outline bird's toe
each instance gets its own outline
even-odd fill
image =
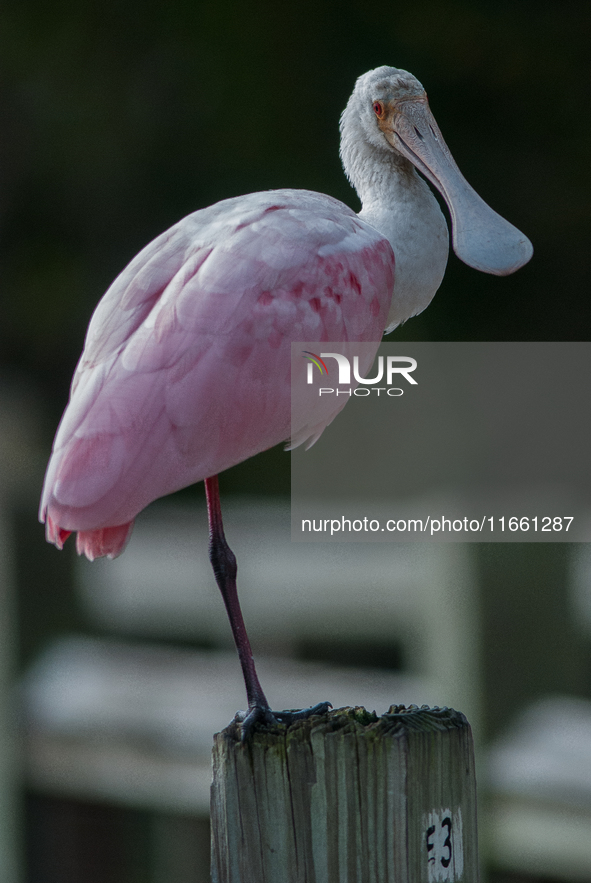
[[[306,719],[314,715],[322,715],[327,713],[332,706],[331,702],[322,702],[308,708],[297,710],[289,710],[278,712],[272,712],[275,719],[281,723],[290,724],[296,721]]]
[[[268,707],[256,705],[250,708],[245,712],[238,712],[235,717],[235,721],[240,724],[240,734],[241,742],[247,741],[254,727],[257,723],[269,725],[277,724],[277,720],[273,713]]]
[[[308,708],[297,710],[287,710],[276,712],[267,707],[259,705],[254,705],[246,711],[240,711],[236,713],[235,720],[240,726],[240,737],[242,742],[246,742],[251,734],[256,724],[271,726],[280,723],[288,726],[297,721],[306,719],[314,715],[322,715],[327,713],[332,706],[331,702],[322,702]]]

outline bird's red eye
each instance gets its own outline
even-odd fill
[[[384,115],[384,107],[381,101],[375,101],[373,104],[373,109],[377,117],[381,119]]]

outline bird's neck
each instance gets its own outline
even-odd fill
[[[395,287],[386,328],[391,331],[397,325],[420,312],[430,303],[442,280],[446,266],[449,247],[447,224],[433,193],[408,160],[394,151],[386,151],[360,138],[343,138],[341,154],[346,174],[360,197],[362,206],[359,216],[380,232],[391,244],[395,257]]]

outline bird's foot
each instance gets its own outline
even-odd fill
[[[321,702],[309,708],[297,710],[287,710],[279,712],[271,712],[278,722],[289,725],[296,721],[306,719],[314,715],[322,715],[327,713],[332,706],[331,702]]]
[[[323,715],[333,706],[330,702],[322,702],[308,708],[299,710],[287,710],[276,713],[266,706],[254,705],[245,712],[238,712],[234,720],[240,724],[241,734],[241,742],[247,741],[256,724],[271,725],[279,723],[289,725],[295,721],[307,719],[313,715]]]
[[[268,707],[259,705],[254,705],[246,711],[238,711],[235,716],[235,721],[240,724],[240,734],[241,742],[247,741],[254,727],[257,723],[271,725],[278,723],[272,711]]]

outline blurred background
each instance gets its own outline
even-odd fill
[[[207,564],[203,492],[200,486],[180,494],[172,510],[148,512],[128,552],[115,565],[80,566],[70,545],[61,553],[46,545],[36,512],[43,471],[91,313],[108,284],[146,243],[181,217],[220,199],[257,190],[290,187],[323,191],[359,209],[338,160],[338,120],[358,75],[383,63],[408,69],[420,79],[457,164],[480,195],[532,239],[535,259],[515,276],[501,279],[476,273],[451,255],[445,279],[430,309],[398,330],[388,340],[587,341],[591,324],[590,272],[591,6],[580,2],[458,0],[401,2],[304,0],[296,4],[195,0],[87,2],[29,0],[0,9],[0,623],[0,878],[7,883],[196,883],[208,879],[207,782],[210,738],[241,702],[240,677]],[[586,549],[567,545],[457,546],[454,551],[388,549],[377,562],[349,545],[340,559],[318,557],[302,577],[308,553],[297,558],[289,545],[289,457],[279,447],[225,473],[220,481],[243,560],[245,614],[254,618],[254,645],[263,658],[282,652],[285,682],[292,705],[293,683],[326,683],[366,705],[387,695],[458,704],[473,720],[480,756],[483,870],[491,881],[591,880],[591,578]],[[325,607],[301,614],[311,600],[304,586],[320,574]],[[281,588],[283,559],[294,576]],[[391,600],[390,629],[379,615]],[[258,555],[255,525],[266,531]]]

